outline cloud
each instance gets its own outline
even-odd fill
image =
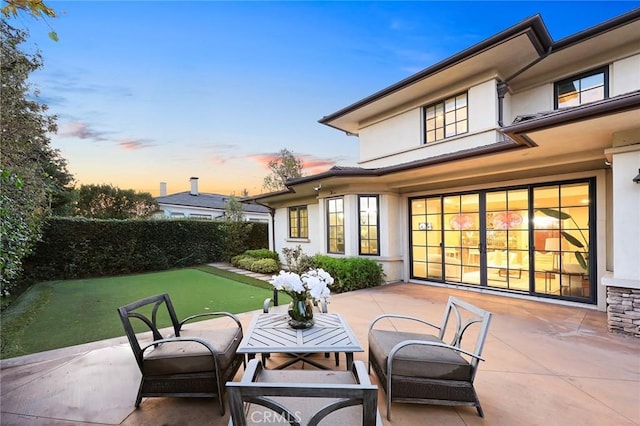
[[[142,139],[129,139],[127,140],[121,140],[118,144],[120,147],[128,151],[137,150],[147,148],[154,145],[151,141]]]
[[[337,163],[337,158],[332,158],[318,157],[308,154],[301,154],[293,153],[294,156],[302,161],[303,170],[303,174],[308,175],[316,174],[328,170]],[[267,169],[268,163],[279,158],[281,153],[277,153],[269,153],[249,154],[247,158],[259,164],[264,168]]]
[[[105,132],[101,132],[91,128],[89,124],[82,122],[72,122],[61,125],[60,129],[58,133],[61,136],[66,136],[73,137],[81,139],[89,139],[95,141],[103,141],[107,140],[106,135],[108,134]]]
[[[91,127],[91,125],[85,122],[77,121],[62,124],[58,133],[61,136],[70,137],[97,142],[109,142],[117,145],[125,150],[130,151],[142,149],[150,147],[154,145],[153,141],[149,139],[131,138],[124,138],[117,140],[107,137],[112,133],[103,131],[98,131]]]
[[[100,84],[87,79],[87,75],[90,74],[90,70],[78,69],[72,70],[59,70],[50,72],[47,79],[43,82],[49,89],[55,93],[66,96],[71,93],[84,94],[97,94],[119,99],[123,97],[132,97],[133,93],[132,89],[126,86],[115,84]]]
[[[235,144],[223,143],[219,143],[208,145],[210,144],[195,145],[199,148],[204,149],[210,153],[208,154],[209,162],[215,165],[222,165],[229,161],[240,159],[244,160],[247,157],[241,153],[241,147]]]
[[[332,167],[336,164],[336,160],[329,158],[319,158],[314,156],[308,155],[302,155],[303,170],[307,172],[306,174],[314,174],[326,171]]]

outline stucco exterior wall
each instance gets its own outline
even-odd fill
[[[553,110],[554,101],[553,100],[553,84],[545,84],[519,93],[513,94],[510,98],[510,115],[505,115],[504,124],[507,125],[511,124],[515,118],[521,115]]]
[[[324,240],[322,239],[324,222],[320,220],[321,217],[320,204],[307,204],[307,209],[309,221],[309,238],[303,239],[295,239],[289,238],[288,207],[280,208],[276,209],[274,217],[274,225],[276,238],[274,251],[279,253],[281,261],[285,261],[282,252],[283,248],[294,248],[300,245],[304,253],[310,256],[324,251]]]
[[[459,136],[425,145],[423,139],[422,108],[416,108],[398,115],[383,120],[360,130],[359,136],[360,144],[360,167],[383,167],[473,148],[493,143],[497,140],[498,136],[496,132],[498,117],[496,85],[496,81],[492,79],[475,85],[468,89],[468,132]]]
[[[622,94],[631,92],[640,89],[640,54],[637,54],[630,57],[614,62],[611,67],[611,75],[610,96],[616,96]]]
[[[636,281],[639,289],[640,287],[640,184],[631,181],[640,171],[640,143],[635,150],[613,154],[613,190],[614,194],[613,221],[614,240],[616,243],[614,255],[614,275],[615,279]]]

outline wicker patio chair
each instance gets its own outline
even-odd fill
[[[191,316],[179,322],[168,294],[162,294],[143,299],[118,308],[118,312],[142,376],[135,404],[137,409],[143,397],[218,397],[220,412],[224,416],[224,383],[233,378],[240,365],[244,363],[244,356],[235,352],[243,336],[241,323],[234,315],[224,312],[213,312]],[[204,317],[228,317],[231,321],[227,324],[217,324],[207,328],[186,327],[187,322]],[[158,319],[170,320],[172,326],[164,335],[158,328]],[[151,331],[151,333],[137,334],[136,331]],[[136,326],[135,330],[132,322],[133,318]],[[137,325],[144,325],[144,330]]]
[[[227,387],[231,417],[228,425],[236,426],[272,424],[315,425],[324,420],[324,424],[339,425],[360,425],[367,426],[382,425],[377,406],[378,389],[376,385],[372,385],[363,362],[354,360],[351,371],[302,370],[266,370],[256,358],[249,362],[240,382],[228,382]]]
[[[479,415],[485,417],[473,385],[484,344],[492,314],[464,301],[450,297],[447,303],[441,325],[437,326],[421,319],[407,316],[390,314],[378,316],[370,325],[368,336],[369,344],[369,369],[373,368],[387,396],[387,418],[391,420],[391,401],[444,405],[464,405],[475,406]],[[394,319],[394,326],[403,323],[407,325],[415,324],[410,331],[403,331],[374,328],[383,318]],[[423,324],[434,328],[439,331],[435,334],[418,332]],[[466,344],[468,339],[473,339],[471,345]],[[463,346],[463,337],[467,337]]]

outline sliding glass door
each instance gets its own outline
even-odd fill
[[[594,223],[591,202],[594,192],[594,181],[584,181],[525,186],[458,194],[450,194],[411,198],[410,203],[411,227],[411,277],[416,278],[529,293],[593,301],[590,259],[593,255],[589,223]]]

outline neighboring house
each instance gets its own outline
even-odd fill
[[[227,195],[200,193],[198,190],[198,177],[190,177],[191,190],[174,194],[166,195],[166,186],[161,184],[160,196],[156,198],[160,211],[156,216],[176,219],[188,218],[206,220],[224,220],[226,206],[231,197]],[[270,222],[270,212],[268,208],[263,206],[252,204],[242,204],[244,211],[244,217],[246,221]]]
[[[578,304],[606,311],[608,298],[610,327],[640,334],[637,308],[640,304],[640,38],[640,8],[559,41],[552,40],[539,14],[416,74],[321,119],[321,123],[358,137],[360,149],[359,167],[335,167],[324,173],[288,180],[286,190],[249,198],[275,209],[273,248],[280,253],[284,247],[301,245],[305,253],[370,257],[382,265],[388,280],[441,285]],[[635,299],[635,313],[629,303]]]

